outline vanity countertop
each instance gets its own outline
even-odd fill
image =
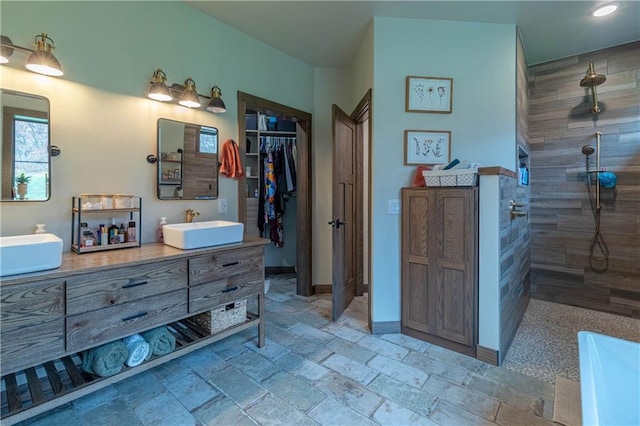
[[[269,244],[269,240],[245,235],[243,242],[239,243],[187,250],[177,249],[161,243],[145,243],[140,247],[82,254],[71,252],[63,253],[62,263],[59,268],[45,271],[8,276],[2,278],[0,285],[4,287],[42,279],[48,279],[65,277],[78,273],[82,273],[100,270],[113,269],[124,266],[135,266],[155,262],[160,260],[190,258],[195,255],[208,254],[235,249]]]

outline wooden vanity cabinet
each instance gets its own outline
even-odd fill
[[[14,372],[26,366],[31,366],[63,354],[65,350],[64,343],[64,280],[46,280],[2,288],[0,307],[0,322],[1,326],[0,339],[0,367],[3,375]]]
[[[402,301],[401,327],[402,333],[475,357],[477,340],[478,254],[478,191],[476,187],[447,188],[402,188]]]
[[[189,313],[195,314],[213,306],[218,306],[261,292],[264,280],[264,268],[261,255],[262,247],[239,251],[235,250],[227,252],[195,257],[189,260]]]
[[[2,425],[11,425],[166,362],[253,326],[258,327],[258,347],[265,345],[264,310],[264,264],[263,247],[269,240],[247,236],[242,244],[184,251],[160,244],[151,244],[134,249],[82,255],[64,253],[61,267],[55,270],[3,278],[0,288],[0,323],[2,383]],[[169,325],[177,343],[174,352],[161,357],[155,357],[134,368],[125,368],[113,377],[101,378],[82,372],[80,353],[84,350],[163,325]],[[257,297],[258,312],[248,312],[245,322],[230,327],[213,335],[185,320],[190,316],[247,297]]]
[[[161,324],[166,324],[187,316],[187,259],[157,262],[144,265],[125,267],[115,270],[82,274],[71,277],[67,280],[66,298],[67,306],[66,329],[66,347],[68,351],[78,351],[96,346],[102,343],[125,337]]]

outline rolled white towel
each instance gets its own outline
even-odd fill
[[[455,170],[460,169],[469,169],[471,166],[468,160],[464,160],[459,163],[451,168],[452,170],[455,169]]]
[[[133,367],[140,365],[146,358],[149,353],[150,348],[148,343],[145,340],[140,334],[135,334],[123,339],[123,342],[127,347],[129,351],[129,354],[125,362],[126,366]]]

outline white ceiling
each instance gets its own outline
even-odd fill
[[[267,44],[317,67],[349,67],[354,54],[358,48],[367,27],[374,16],[517,24],[521,31],[530,65],[633,41],[640,40],[640,4],[638,0],[618,1],[622,6],[615,14],[597,19],[590,15],[596,7],[609,1],[420,1],[249,1],[241,0],[225,1],[182,0],[187,4]]]

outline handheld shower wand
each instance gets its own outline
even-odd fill
[[[595,131],[596,145],[595,151],[591,145],[583,145],[582,152],[586,157],[587,188],[591,207],[595,222],[595,231],[589,249],[590,259],[598,261],[607,261],[609,254],[607,245],[600,233],[600,215],[601,211],[600,200],[600,174],[601,170],[600,161],[600,150],[601,132]],[[592,198],[591,183],[591,173],[596,173],[596,193],[595,206]],[[596,154],[596,166],[595,170],[589,170],[589,156],[595,152]],[[602,256],[595,256],[595,250],[596,246],[600,248]]]
[[[599,216],[600,212],[600,152],[601,132],[597,131],[595,132],[596,140],[596,210]]]

